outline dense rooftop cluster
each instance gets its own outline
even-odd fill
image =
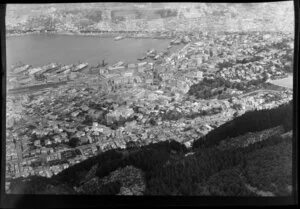
[[[145,61],[134,63],[119,62],[112,66],[96,66],[88,67],[88,63],[83,63],[76,66],[63,66],[53,63],[46,66],[34,68],[27,65],[14,68],[8,81],[8,87],[12,86],[13,80],[27,79],[23,84],[8,91],[7,102],[6,163],[6,176],[9,185],[9,179],[34,175],[50,177],[75,164],[100,153],[111,149],[141,146],[161,141],[175,140],[190,148],[193,141],[237,116],[251,110],[273,108],[292,100],[292,90],[267,83],[267,79],[276,79],[286,75],[291,71],[284,68],[289,62],[284,55],[290,56],[292,52],[289,43],[293,41],[289,34],[256,32],[247,34],[237,33],[193,33],[181,34],[171,41],[170,48],[178,44],[185,45],[171,54],[168,50],[157,57],[153,50],[147,51]],[[123,188],[123,193],[131,193]],[[286,48],[277,48],[281,44]],[[38,84],[32,86],[32,80]]]

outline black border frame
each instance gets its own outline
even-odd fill
[[[1,172],[1,187],[0,206],[5,208],[16,207],[44,208],[63,207],[92,207],[123,206],[153,207],[154,206],[203,206],[214,205],[218,206],[231,205],[277,205],[291,205],[298,204],[298,156],[298,113],[298,82],[299,50],[299,1],[295,0],[294,3],[295,25],[294,48],[294,72],[293,95],[293,112],[295,117],[293,119],[293,191],[293,195],[289,197],[193,197],[163,196],[165,197],[155,196],[129,197],[119,196],[115,196],[61,195],[11,195],[5,194],[4,179],[5,172]],[[0,6],[1,24],[0,28],[1,46],[1,56],[2,96],[1,99],[2,103],[1,114],[2,121],[0,130],[5,130],[5,117],[6,113],[5,109],[6,93],[6,51],[5,42],[6,38],[5,33],[5,9],[6,5],[2,4]],[[228,0],[224,2],[212,0],[213,1],[198,1],[205,3],[253,3],[282,2],[278,0],[268,1],[233,1]],[[1,131],[1,147],[3,151],[1,153],[1,171],[5,171],[5,132]],[[59,2],[55,1],[29,2],[25,3],[90,3],[98,1],[78,1],[65,2],[67,1]],[[17,1],[12,1],[6,3],[24,3]],[[112,1],[116,3],[121,1]],[[196,3],[197,1],[190,1]]]

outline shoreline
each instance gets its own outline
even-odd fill
[[[100,33],[102,34],[96,33],[92,34],[82,33],[53,33],[55,32],[47,33],[42,33],[32,32],[34,33],[12,34],[7,34],[7,37],[20,36],[19,38],[7,38],[8,41],[21,40],[24,38],[33,38],[33,39],[41,37],[43,41],[43,39],[53,38],[60,37],[64,40],[69,38],[73,39],[79,38],[79,40],[83,40],[87,39],[93,42],[101,39],[103,43],[108,41],[113,44],[123,46],[123,44],[127,45],[136,41],[143,42],[141,43],[147,42],[146,43],[154,41],[158,41],[158,42],[163,44],[167,46],[160,49],[162,47],[158,47],[161,51],[170,50],[166,48],[170,43],[171,39],[165,37],[149,36],[151,35],[140,37],[136,37],[135,34],[126,34],[122,40],[113,40],[120,34],[112,33]],[[18,63],[24,63],[32,65],[34,67],[39,67],[40,65],[44,65],[50,62],[55,62],[63,65],[66,64],[73,64],[78,62],[72,59],[67,62],[64,62],[60,60],[47,58],[48,62],[40,62],[36,63],[29,60],[19,60],[11,63],[11,65],[7,65],[7,69],[11,68],[12,65],[18,65]],[[146,49],[141,51],[141,55],[137,54],[136,58],[129,58],[127,60],[125,55],[121,60],[128,62],[142,62],[138,58],[143,54],[149,49],[150,49],[151,45]],[[96,64],[93,59],[91,60],[87,59],[88,64],[97,65],[98,60]],[[109,64],[113,64],[115,63],[114,59],[110,60],[108,57]],[[174,47],[172,51],[179,47]],[[181,46],[178,48],[182,48]],[[123,33],[122,36],[123,38]]]
[[[93,36],[107,38],[114,38],[117,36],[123,36],[124,38],[141,39],[172,39],[175,37],[165,36],[154,36],[150,35],[140,36],[136,36],[124,33],[117,32],[91,33],[70,32],[69,32],[29,32],[25,33],[17,33],[7,34],[6,32],[6,38],[13,37],[25,36],[32,35],[58,35],[77,36],[87,36],[91,37]],[[140,33],[143,34],[145,33]]]

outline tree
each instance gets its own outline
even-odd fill
[[[157,124],[157,123],[155,119],[153,118],[151,118],[149,122],[152,126],[158,125]]]
[[[77,147],[77,145],[78,147],[80,143],[80,139],[76,137],[72,137],[69,142],[69,146],[73,148]]]

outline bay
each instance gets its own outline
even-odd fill
[[[64,35],[49,34],[45,35],[28,35],[12,37],[7,37],[6,42],[6,51],[7,65],[8,69],[14,64],[18,63],[29,64],[34,67],[49,64],[50,62],[54,62],[65,65],[70,64],[76,64],[80,62],[87,62],[91,65],[95,65],[102,62],[104,60],[110,64],[113,64],[119,61],[130,62],[137,62],[137,58],[141,57],[146,51],[153,48],[160,52],[165,51],[171,40],[166,39],[142,39],[128,38],[117,41],[112,37],[87,36],[73,35]]]

